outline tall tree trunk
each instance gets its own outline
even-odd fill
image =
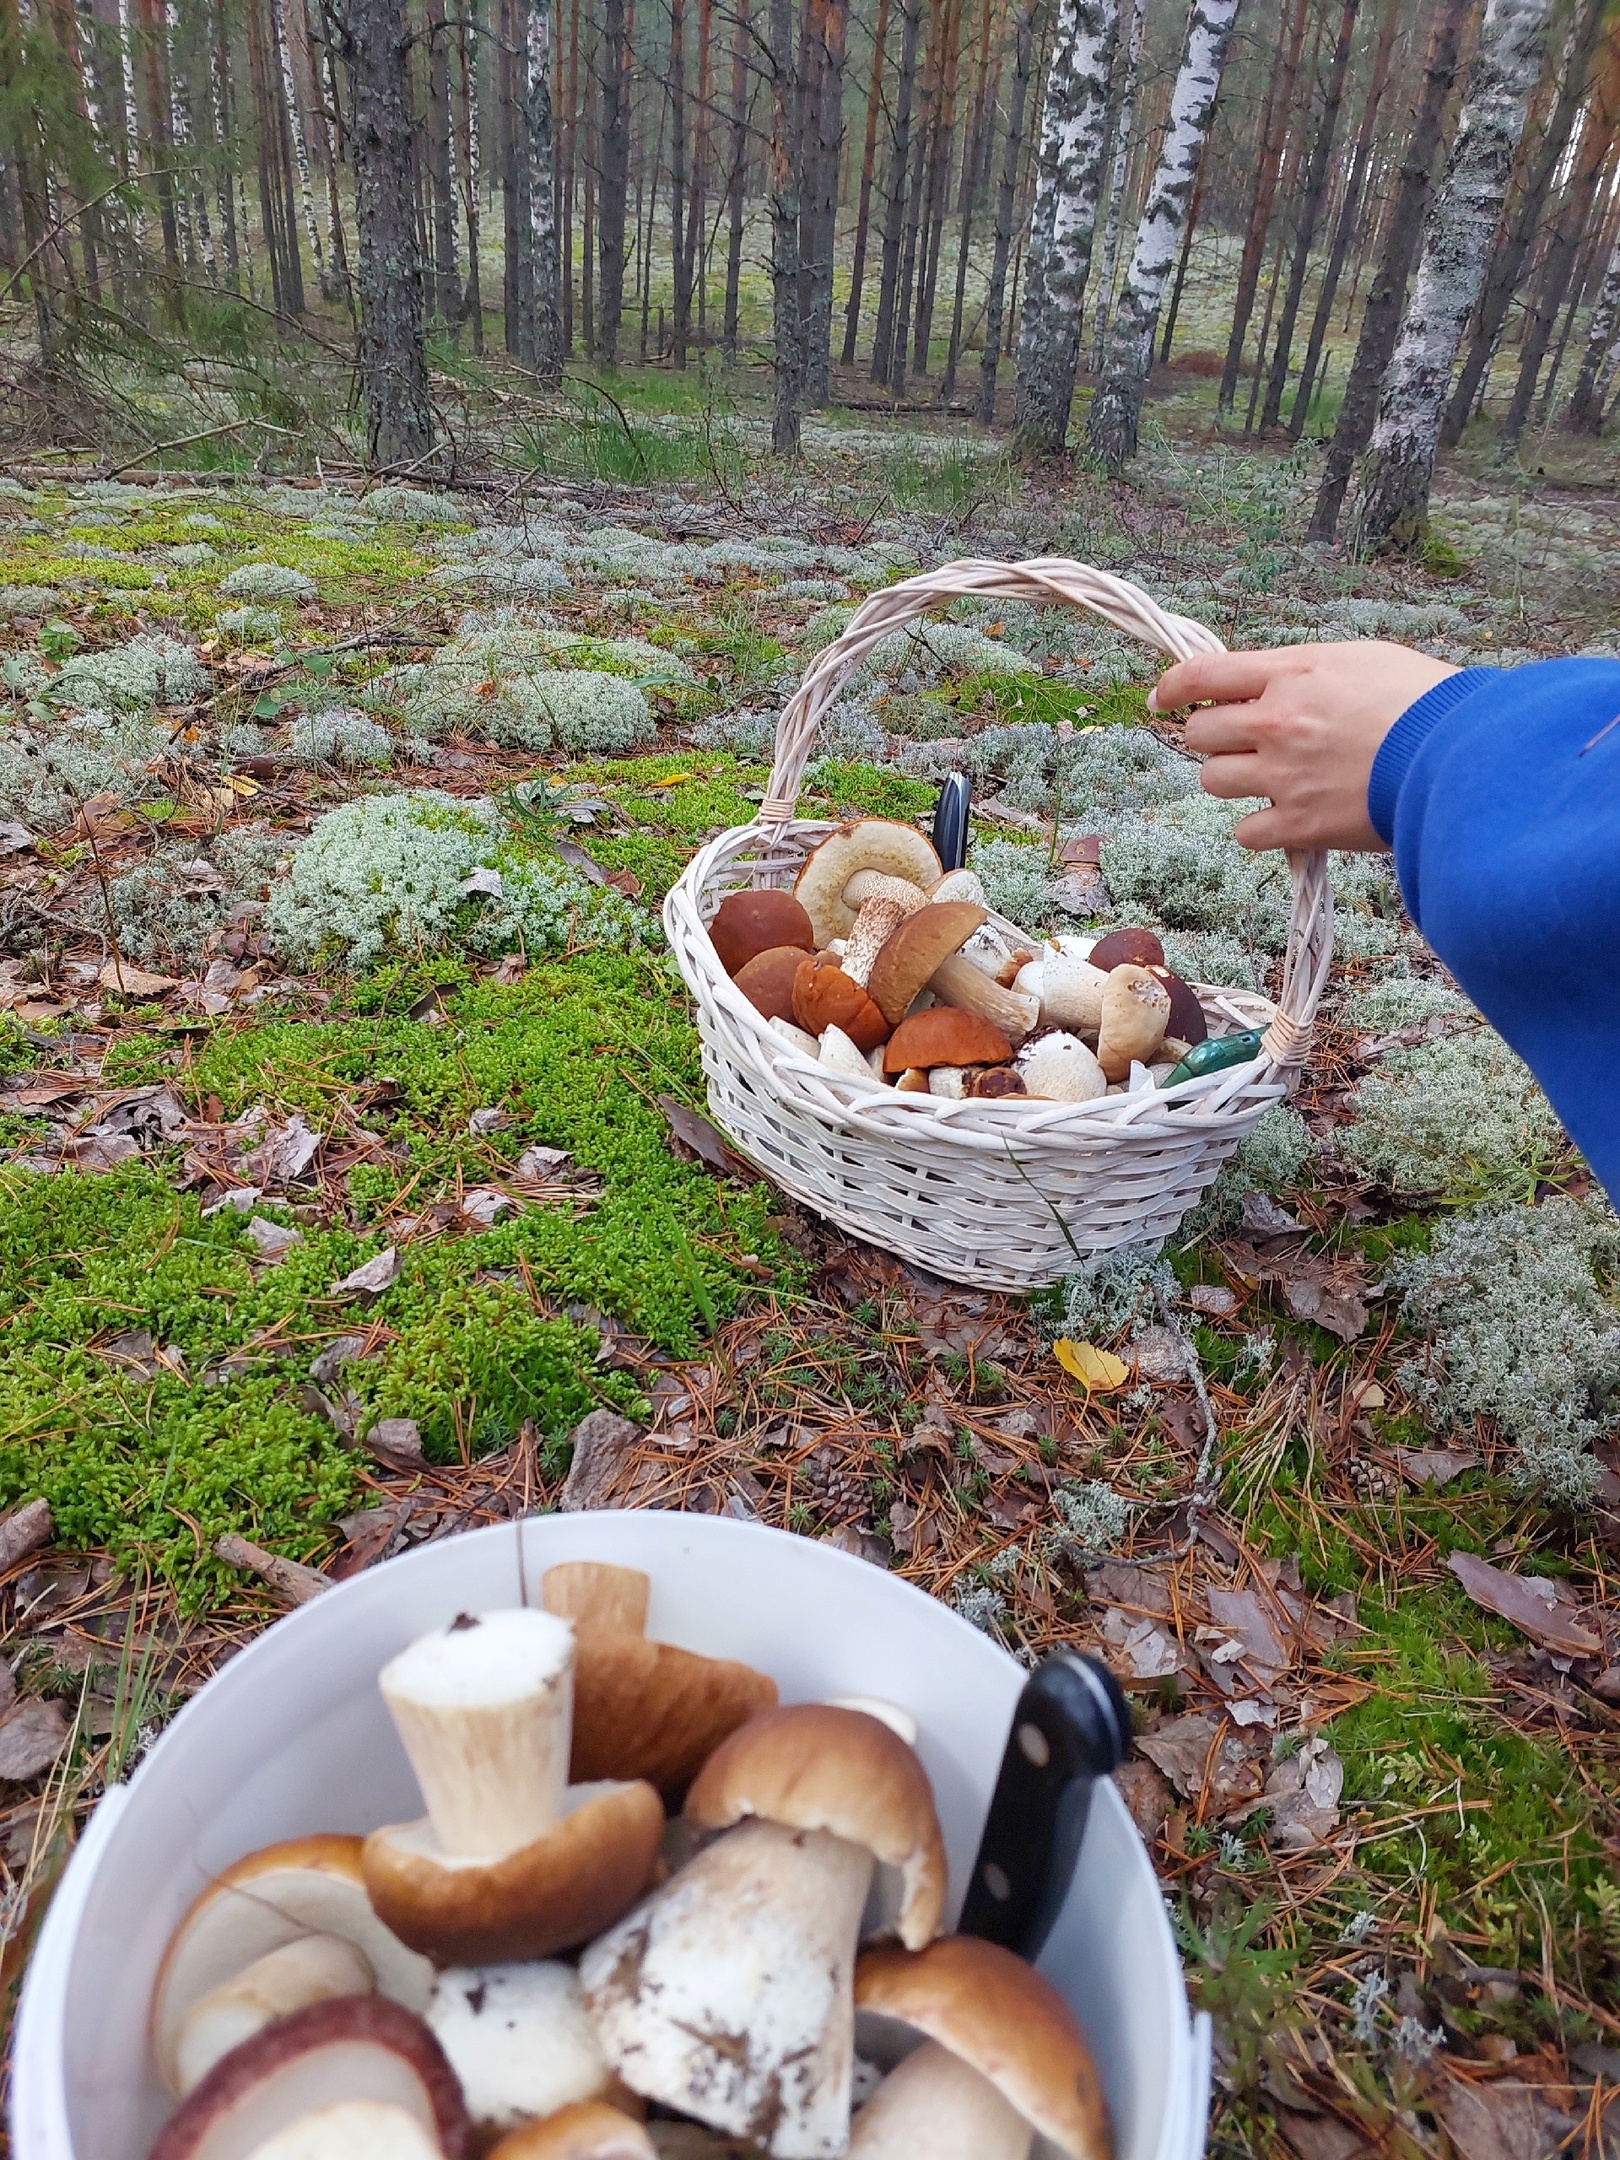
[[[1533,244],[1542,229],[1551,187],[1567,150],[1585,95],[1591,62],[1609,0],[1584,0],[1571,26],[1555,104],[1541,138],[1524,161],[1524,178],[1516,202],[1510,203],[1506,227],[1492,253],[1463,365],[1442,422],[1441,443],[1449,448],[1459,440],[1479,398]]]
[[[1356,349],[1309,528],[1310,539],[1332,541],[1356,458],[1370,440],[1382,383],[1395,345],[1408,284],[1423,230],[1447,103],[1457,72],[1462,34],[1473,13],[1475,0],[1441,0],[1429,45],[1422,91],[1392,205],[1378,271],[1368,294]]]
[[[1053,57],[1043,129],[1042,191],[1050,200],[1044,215],[1040,197],[1031,231],[1014,409],[1015,439],[1021,449],[1046,456],[1060,452],[1065,445],[1079,358],[1082,310],[1091,257],[1101,179],[1112,50],[1118,23],[1118,0],[1067,0],[1055,31],[1062,44]]]
[[[301,281],[298,268],[296,227],[287,227],[281,167],[281,134],[276,91],[273,86],[263,13],[258,0],[246,0],[245,17],[250,75],[254,100],[258,183],[262,226],[270,271],[272,303],[279,312],[293,314],[295,291],[301,303]],[[164,229],[166,258],[173,221],[171,208]],[[142,0],[143,11],[151,0]]]
[[[1200,219],[1205,193],[1205,183],[1212,161],[1209,139],[1206,135],[1197,173],[1159,347],[1159,363],[1166,366],[1170,359],[1193,243]]]
[[[671,127],[671,252],[673,295],[673,357],[678,370],[686,367],[690,314],[689,260],[686,244],[686,223],[688,211],[688,162],[687,105],[685,89],[685,0],[670,0],[669,96]]]
[[[986,105],[994,11],[992,0],[982,0],[982,22],[971,114],[964,149],[958,207],[959,224],[956,275],[946,365],[940,388],[942,402],[948,403],[954,393],[962,336],[966,284],[975,204],[985,164],[984,149],[991,127]]]
[[[296,237],[297,223],[291,200],[291,183],[296,170],[299,201],[320,288],[326,297],[335,297],[317,220],[310,176],[310,160],[282,0],[269,0],[271,30],[277,57],[281,97],[281,117],[283,132],[283,162],[289,186],[288,216],[290,232]],[[301,312],[302,280],[299,276]],[[177,113],[184,109],[177,99]]]
[[[1357,548],[1364,553],[1416,545],[1426,530],[1428,496],[1439,432],[1458,346],[1479,295],[1518,141],[1541,60],[1552,0],[1487,0],[1462,118],[1442,185],[1431,210],[1411,296],[1386,376],[1357,502]]]
[[[1575,432],[1596,436],[1601,429],[1608,385],[1620,360],[1620,238],[1611,250],[1590,322],[1582,361],[1568,411],[1568,425]]]
[[[480,221],[479,188],[480,172],[477,86],[478,0],[465,0],[456,22],[458,61],[457,127],[463,216],[466,230],[468,271],[463,300],[463,315],[471,321],[474,353],[482,354],[485,345],[479,259]]]
[[[685,275],[689,315],[694,297],[697,311],[697,335],[701,347],[706,331],[706,296],[709,243],[707,231],[707,197],[712,157],[711,151],[713,95],[712,64],[713,0],[699,0],[697,43],[697,99],[693,125],[690,188],[685,245],[686,256]]]
[[[801,146],[799,138],[799,93],[793,0],[769,0],[769,50],[772,100],[771,181],[774,395],[772,449],[777,457],[796,459],[800,454],[800,427],[804,364],[799,299],[799,255]]]
[[[1555,331],[1598,189],[1599,177],[1613,144],[1614,128],[1599,109],[1589,112],[1584,137],[1546,250],[1521,339],[1519,371],[1503,430],[1504,446],[1517,446],[1528,420],[1538,379]]]
[[[982,425],[993,425],[996,415],[997,380],[1001,348],[1007,268],[1012,239],[1028,91],[1034,65],[1036,19],[1041,0],[1024,0],[1016,34],[1014,69],[996,205],[993,252],[986,306],[986,325],[976,417]]]
[[[910,169],[906,181],[907,195],[888,386],[897,398],[906,390],[912,310],[925,199],[925,179],[929,148],[938,111],[944,18],[950,0],[930,0],[930,17],[918,120],[914,133]]]
[[[597,240],[599,283],[596,334],[596,356],[610,366],[616,364],[622,315],[628,178],[631,59],[626,0],[605,0],[600,55],[600,121],[597,196]]]
[[[923,0],[899,0],[902,27],[885,207],[879,293],[871,363],[871,380],[886,385],[890,378],[901,254],[907,213],[907,187],[911,158],[911,124]]]
[[[1340,206],[1289,423],[1289,436],[1297,441],[1306,423],[1317,379],[1317,373],[1344,263],[1360,220],[1375,139],[1377,121],[1390,76],[1395,38],[1402,10],[1402,0],[1388,0],[1373,59],[1371,79],[1343,200]]]
[[[861,310],[875,164],[877,135],[890,0],[878,0],[878,13],[874,32],[872,70],[870,79],[849,297],[847,302],[841,364],[847,368],[854,365]]]
[[[805,47],[811,81],[803,100],[805,178],[801,220],[801,296],[805,403],[813,408],[825,405],[828,397],[839,157],[842,139],[842,100],[849,0],[805,0]]]
[[[433,294],[435,314],[448,326],[458,325],[461,314],[461,294],[456,239],[457,220],[451,156],[450,52],[444,0],[425,0],[427,47],[427,156],[433,203]]]
[[[1317,229],[1327,192],[1331,160],[1360,0],[1343,0],[1338,32],[1295,229],[1293,258],[1276,336],[1261,423],[1261,433],[1278,423],[1286,384],[1293,334]]]
[[[233,105],[228,60],[229,43],[224,11],[224,0],[216,0],[211,16],[210,61],[211,92],[215,135],[219,150],[218,198],[224,247],[227,285],[234,291],[239,289],[241,272],[232,166]]]
[[[355,170],[361,377],[366,403],[368,465],[386,470],[421,463],[434,448],[423,328],[422,268],[413,199],[411,133],[406,61],[409,33],[403,0],[334,0],[335,24],[352,83],[351,145]]]
[[[1223,414],[1231,410],[1242,368],[1243,354],[1262,269],[1306,27],[1307,0],[1294,0],[1292,15],[1280,19],[1278,47],[1268,89],[1262,141],[1233,304],[1232,320],[1217,406]]]
[[[552,90],[553,28],[552,0],[529,0],[527,35],[527,120],[531,230],[530,256],[533,293],[533,368],[543,384],[554,387],[562,382],[564,359],[560,302],[556,209],[557,185]]]
[[[171,168],[172,135],[167,74],[167,13],[162,0],[139,0],[140,41],[144,80],[146,130],[159,208],[168,301],[172,313],[181,313],[183,283],[174,183]],[[268,67],[263,67],[267,93],[261,127],[276,128],[279,117],[275,100],[268,95]],[[301,312],[302,292],[298,288],[296,309],[289,294],[276,303],[290,312]],[[292,235],[292,253],[296,256],[296,233]],[[257,17],[257,9],[250,6],[250,17]]]
[[[572,355],[575,325],[574,254],[574,215],[578,160],[578,142],[580,71],[580,0],[569,0],[562,170],[562,259],[561,266],[564,355]]]
[[[1088,415],[1088,447],[1093,458],[1108,472],[1118,472],[1136,452],[1140,411],[1152,365],[1154,336],[1161,299],[1184,227],[1203,143],[1212,119],[1226,52],[1240,0],[1194,0],[1183,54],[1172,94],[1165,136],[1137,232],[1132,258],[1114,313],[1103,374]]]
[[[1091,372],[1100,376],[1126,210],[1127,176],[1129,171],[1145,17],[1145,0],[1125,0],[1124,35],[1116,62],[1116,80],[1112,88],[1113,109],[1110,125],[1113,147],[1102,265],[1094,300]]]
[[[725,308],[723,336],[727,358],[736,359],[740,329],[740,289],[748,151],[749,57],[751,30],[749,0],[736,0],[731,68],[731,104],[728,155],[728,242]]]
[[[932,320],[952,164],[960,68],[960,37],[963,0],[946,0],[945,12],[941,104],[930,152],[922,256],[920,261],[913,338],[913,369],[920,374],[927,372],[931,347]]]

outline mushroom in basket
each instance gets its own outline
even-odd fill
[[[658,2160],[657,2151],[642,2125],[606,2103],[586,2102],[570,2106],[545,2119],[528,2124],[504,2137],[488,2154],[485,2160]]]

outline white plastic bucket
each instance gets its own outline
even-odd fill
[[[643,1569],[653,1580],[648,1634],[703,1652],[742,1659],[774,1675],[787,1702],[853,1694],[885,1696],[914,1714],[948,1845],[954,1915],[974,1856],[1023,1673],[991,1640],[914,1588],[830,1547],[730,1519],[637,1510],[533,1518],[452,1537],[365,1573],[290,1614],[237,1655],[181,1712],[128,1783],[107,1793],[62,1877],[27,1975],[14,2033],[10,2120],[15,2160],[142,2160],[170,2105],[147,2059],[146,2009],[161,1953],[175,1922],[211,1873],[271,1841],[318,1831],[360,1831],[417,1814],[420,1799],[375,1685],[380,1666],[407,1641],[463,1612],[534,1601],[542,1572],[556,1561],[596,1558]],[[1111,1783],[1096,1793],[1079,1869],[1040,1966],[1071,2000],[1093,2043],[1114,2113],[1118,2160],[1196,2160],[1203,2151],[1209,2091],[1208,2019],[1191,2020],[1176,1952],[1150,1859]]]

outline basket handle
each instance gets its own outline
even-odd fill
[[[1224,652],[1222,641],[1204,625],[1166,610],[1134,583],[1064,557],[1041,557],[1014,563],[970,559],[954,562],[877,591],[864,601],[836,640],[815,659],[778,721],[773,767],[756,823],[770,830],[793,820],[806,765],[821,721],[876,643],[935,608],[962,597],[1011,599],[1084,608],[1180,661],[1200,652]],[[1306,1055],[1312,1020],[1332,959],[1332,903],[1325,854],[1289,852],[1293,892],[1280,1003],[1265,1036],[1262,1055],[1278,1066],[1297,1066]]]

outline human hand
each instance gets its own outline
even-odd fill
[[[1148,698],[1156,713],[1193,704],[1186,723],[1187,748],[1204,759],[1201,780],[1204,790],[1219,798],[1269,797],[1272,806],[1247,815],[1235,828],[1235,837],[1249,848],[1381,850],[1385,846],[1368,817],[1367,790],[1374,759],[1387,733],[1410,705],[1455,668],[1388,641],[1355,641],[1291,646],[1267,651],[1199,655],[1168,668]]]

